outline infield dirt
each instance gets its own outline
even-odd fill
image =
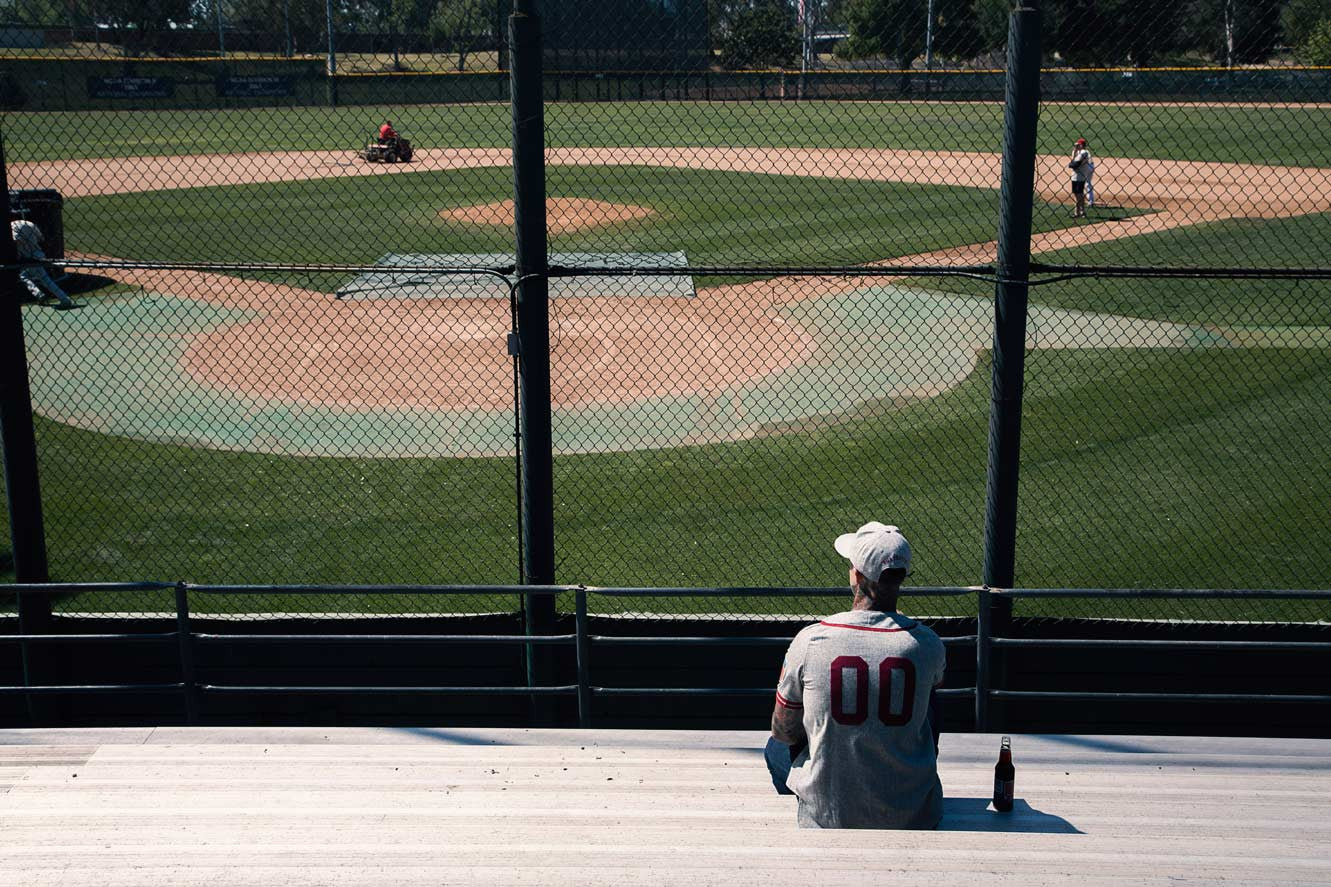
[[[476,299],[341,301],[313,290],[189,271],[110,269],[100,272],[166,296],[249,310],[256,319],[192,334],[180,369],[208,390],[351,410],[400,409],[512,409],[512,381],[505,344],[511,323],[506,302]],[[556,408],[631,404],[649,398],[698,396],[710,402],[732,387],[790,368],[809,358],[815,347],[809,332],[774,309],[808,299],[816,292],[798,278],[700,288],[695,299],[635,298],[626,322],[626,299],[607,295],[561,301],[551,316],[551,335],[565,370],[553,379],[552,399]],[[1037,253],[1237,217],[1272,218],[1331,210],[1331,170],[1123,158],[1097,158],[1097,190],[1117,204],[1155,212],[1035,235],[1031,248]],[[67,197],[197,187],[504,166],[512,160],[508,149],[422,150],[411,165],[349,164],[345,151],[110,159],[12,164],[13,187],[55,187]],[[999,154],[909,151],[731,148],[551,149],[550,165],[631,165],[993,188],[1000,182]],[[645,217],[651,209],[569,199],[554,203],[551,221],[564,230]],[[993,241],[883,259],[875,267],[991,263],[997,247]],[[1070,203],[1064,156],[1039,157],[1035,191],[1044,200]],[[457,221],[511,224],[511,205],[441,209]],[[862,280],[821,279],[815,295],[824,299],[864,286]]]

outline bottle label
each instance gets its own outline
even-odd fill
[[[1005,780],[1000,777],[995,779],[993,799],[997,803],[1011,803],[1014,795],[1014,786],[1015,780]]]

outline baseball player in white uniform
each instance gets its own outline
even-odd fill
[[[52,297],[57,298],[60,308],[73,308],[77,305],[50,276],[44,265],[40,264],[46,257],[41,247],[43,236],[38,226],[30,220],[18,219],[10,222],[11,236],[15,244],[18,260],[23,266],[18,273],[33,299],[39,301]]]
[[[897,595],[910,566],[911,547],[897,527],[873,521],[837,539],[834,548],[850,561],[852,608],[801,630],[788,648],[777,690],[766,757],[778,790],[798,796],[797,822],[803,828],[936,828],[942,814],[942,791],[936,768],[938,719],[933,691],[943,682],[946,652],[938,635],[920,623],[897,612]]]
[[[1067,166],[1071,171],[1071,186],[1075,201],[1074,218],[1085,216],[1088,192],[1093,193],[1091,183],[1094,167],[1088,147],[1086,139],[1080,137],[1075,143],[1071,159]]]

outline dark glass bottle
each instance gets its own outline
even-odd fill
[[[995,810],[1002,812],[1012,811],[1014,794],[1015,770],[1012,760],[1010,737],[1002,736],[999,760],[995,767],[995,777],[992,803]]]

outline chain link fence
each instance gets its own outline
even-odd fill
[[[11,3],[0,31],[0,99],[7,175],[17,216],[37,222],[77,311],[33,302],[23,312],[51,576],[68,582],[173,578],[212,583],[505,584],[523,579],[511,86],[506,3],[334,4],[331,46],[325,4],[223,1],[146,21]],[[839,584],[845,569],[830,540],[871,517],[901,524],[917,549],[916,586],[976,585],[982,579],[1008,17],[1005,1],[644,2],[536,4],[541,13],[556,579],[602,586],[822,586]],[[1206,2],[1175,6],[1106,1],[1044,4],[1042,95],[1035,162],[1016,579],[1023,587],[1324,587],[1331,424],[1331,155],[1324,41],[1331,12],[1315,3]],[[1303,622],[1331,621],[1322,603],[1019,600],[1016,615]],[[208,600],[223,615],[514,611],[516,598],[317,598]],[[828,601],[709,597],[630,601],[624,615],[814,615]],[[62,601],[65,612],[170,610],[147,594]],[[959,599],[913,600],[929,616],[967,615]],[[414,149],[408,162],[398,144],[378,138],[386,123]],[[1069,168],[1084,137],[1095,170]]]

